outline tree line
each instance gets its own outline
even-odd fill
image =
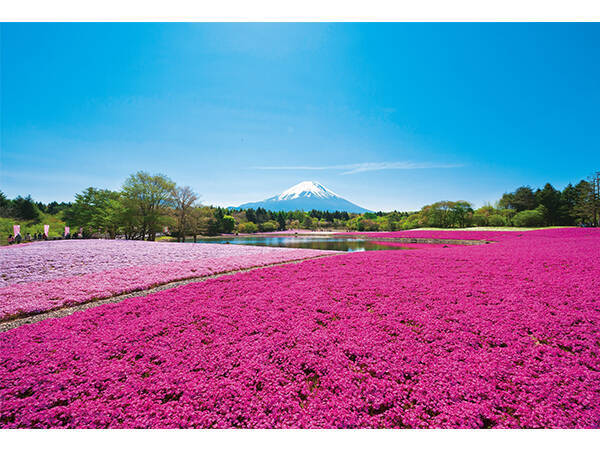
[[[51,215],[55,215],[69,207],[71,203],[62,202],[60,203],[54,201],[46,205],[41,202],[34,202],[30,195],[26,196],[27,197],[18,196],[14,199],[8,199],[4,193],[0,191],[0,217],[5,217],[16,218],[28,221],[30,220],[37,221],[41,220],[42,214],[46,213]]]
[[[587,226],[598,227],[600,219],[600,172],[596,172],[575,185],[569,184],[561,191],[556,189],[549,183],[535,190],[528,186],[521,186],[512,192],[504,193],[495,205],[489,204],[475,210],[468,201],[443,201],[424,206],[420,211],[410,215],[402,225],[403,230],[422,227],[437,227],[446,228],[475,226],[516,227],[567,226]]]
[[[441,201],[423,207],[420,211],[408,212],[397,211],[356,214],[337,211],[295,211],[291,212],[269,211],[262,208],[241,210],[201,205],[198,194],[188,186],[180,186],[164,175],[152,175],[141,171],[129,176],[118,191],[90,187],[75,196],[74,201],[69,203],[52,202],[48,204],[34,201],[30,196],[8,199],[0,191],[0,216],[37,222],[45,215],[54,215],[71,227],[82,228],[84,236],[90,237],[101,234],[111,238],[142,239],[155,240],[158,234],[167,234],[181,241],[185,236],[214,235],[225,233],[250,233],[292,229],[327,229],[365,231],[391,231],[427,227],[453,228],[477,226],[510,226],[529,227],[552,226],[598,226],[600,218],[600,171],[574,185],[569,184],[561,192],[548,183],[538,190],[524,185],[511,192],[506,193],[493,205],[489,204],[475,210],[468,201]]]

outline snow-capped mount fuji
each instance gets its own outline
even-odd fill
[[[285,200],[291,200],[303,197],[309,198],[312,197],[327,199],[326,198],[340,197],[339,196],[319,183],[310,181],[305,181],[295,185],[281,193],[277,198],[278,201]]]
[[[280,194],[262,201],[243,204],[237,207],[238,209],[259,208],[259,207],[273,211],[293,211],[298,210],[309,211],[313,209],[323,211],[343,211],[351,213],[361,213],[370,211],[339,196],[319,183],[312,181],[304,181],[284,191]]]

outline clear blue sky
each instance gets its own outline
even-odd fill
[[[469,200],[478,207],[525,183],[537,187],[549,181],[559,189],[600,169],[600,24],[505,24],[3,24],[1,39],[1,189],[10,197],[31,194],[37,201],[68,200],[88,186],[118,189],[127,175],[139,170],[164,173],[180,184],[193,186],[204,203],[227,206],[267,198],[303,180],[316,180],[356,204],[375,210],[412,210],[438,200]]]

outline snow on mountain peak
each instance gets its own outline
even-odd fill
[[[317,182],[311,181],[303,181],[282,192],[277,198],[279,200],[290,200],[303,197],[310,198],[310,197],[325,198],[333,198],[338,197],[338,195]]]
[[[350,202],[336,194],[319,183],[311,181],[304,181],[286,190],[280,194],[266,199],[262,201],[246,203],[236,207],[239,209],[251,209],[262,208],[272,211],[309,211],[315,209],[321,211],[345,211],[351,213],[360,213],[368,211],[368,210]]]

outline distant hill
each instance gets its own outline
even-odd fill
[[[323,211],[343,211],[351,213],[362,213],[370,211],[351,202],[339,196],[319,183],[310,181],[304,181],[286,190],[280,194],[262,201],[243,204],[237,207],[237,209],[260,208],[275,211],[293,211],[298,210],[309,211],[313,209]]]

